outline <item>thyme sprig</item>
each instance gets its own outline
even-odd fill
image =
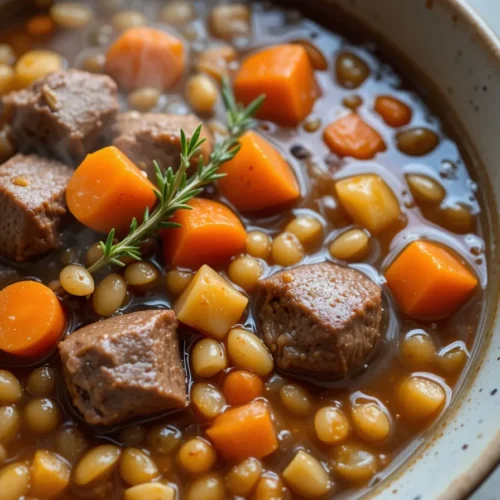
[[[222,88],[222,97],[226,109],[228,136],[215,145],[206,165],[199,151],[206,139],[201,137],[202,125],[200,124],[190,138],[186,137],[184,130],[180,129],[180,142],[181,146],[180,165],[176,173],[171,166],[163,172],[155,160],[154,165],[157,185],[155,191],[158,202],[152,213],[146,208],[141,224],[134,218],[131,222],[129,234],[115,244],[115,228],[110,231],[105,241],[99,242],[103,253],[101,258],[87,269],[92,273],[110,264],[125,266],[121,259],[128,257],[138,261],[141,260],[140,245],[158,230],[180,226],[170,220],[177,210],[192,209],[187,203],[202,192],[204,186],[216,181],[226,175],[218,172],[221,165],[233,158],[240,149],[239,138],[248,130],[255,126],[254,116],[266,96],[261,95],[245,108],[236,102],[228,80],[224,80]],[[192,160],[198,155],[197,171],[188,177],[187,172]]]

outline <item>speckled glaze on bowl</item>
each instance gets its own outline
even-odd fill
[[[454,403],[435,425],[422,435],[421,445],[411,457],[394,465],[394,472],[366,493],[366,498],[420,500],[465,498],[500,461],[500,321],[498,307],[499,256],[498,239],[498,206],[500,202],[500,43],[486,23],[462,0],[321,0],[313,7],[325,16],[329,9],[344,22],[358,24],[364,27],[401,59],[414,72],[422,76],[424,83],[441,102],[441,111],[459,134],[468,152],[473,174],[478,182],[483,199],[489,199],[489,227],[493,229],[489,235],[489,275],[487,312],[480,336],[476,343],[473,362],[460,381],[462,387]],[[500,16],[500,5],[492,0],[492,11]],[[312,0],[306,0],[305,5],[310,9]]]

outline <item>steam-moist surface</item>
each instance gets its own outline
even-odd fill
[[[302,17],[297,12],[281,10],[259,3],[253,4],[250,28],[231,42],[238,54],[231,66],[235,71],[244,57],[256,49],[291,41],[306,41],[321,51],[327,67],[314,73],[322,92],[308,118],[296,127],[281,127],[270,121],[260,121],[258,128],[279,150],[295,170],[303,197],[294,207],[251,216],[239,213],[248,231],[260,230],[276,241],[295,216],[310,216],[320,221],[320,237],[304,247],[301,265],[335,259],[329,253],[330,242],[350,230],[359,230],[340,204],[335,188],[336,180],[362,174],[377,174],[392,189],[403,212],[400,226],[371,238],[352,266],[383,287],[382,338],[360,373],[348,373],[346,380],[330,382],[303,373],[297,378],[276,370],[261,377],[278,437],[279,450],[262,460],[263,477],[281,481],[280,499],[299,498],[283,471],[302,448],[319,460],[334,485],[322,498],[330,498],[332,493],[356,496],[388,473],[397,461],[419,443],[423,431],[433,418],[416,421],[408,416],[397,397],[400,381],[409,376],[436,383],[445,396],[438,414],[450,403],[456,382],[478,335],[483,305],[482,291],[487,279],[480,197],[457,145],[440,120],[413,89],[408,79],[396,73],[370,41],[353,42]],[[196,375],[193,347],[203,336],[181,325],[179,334],[184,364],[189,374],[190,405],[187,409],[98,429],[84,424],[66,392],[56,351],[35,365],[51,367],[43,381],[55,381],[56,389],[43,392],[50,401],[36,416],[54,420],[54,427],[37,433],[31,408],[38,403],[31,373],[35,367],[3,354],[0,367],[13,373],[27,389],[26,398],[12,403],[0,397],[3,415],[24,423],[15,437],[2,437],[8,462],[33,461],[34,449],[56,452],[74,471],[84,450],[112,444],[124,450],[132,446],[145,451],[156,467],[150,478],[174,484],[180,498],[193,498],[198,476],[185,464],[186,448],[180,447],[194,438],[208,439],[205,431],[213,417],[202,416],[205,410],[231,405],[225,383],[234,363],[223,346],[223,369],[208,377]],[[187,77],[195,73],[194,61],[205,50],[223,43],[209,32],[207,20],[213,5],[194,1],[195,16],[182,27],[162,22],[163,2],[115,2],[99,1],[84,3],[92,10],[94,18],[80,29],[59,29],[46,39],[25,38],[23,24],[5,32],[3,40],[21,51],[32,47],[52,49],[62,55],[70,68],[88,69],[89,57],[100,56],[117,36],[110,23],[116,12],[135,8],[145,16],[146,23],[182,37],[187,49],[187,70],[177,87],[161,94],[151,112],[184,115],[194,113],[185,97]],[[426,323],[405,317],[387,291],[382,275],[389,262],[413,239],[429,239],[445,245],[460,255],[481,281],[473,299],[447,320]],[[60,269],[70,261],[84,262],[87,250],[100,236],[74,223],[62,232],[63,247],[36,263],[0,265],[0,287],[22,277],[36,278],[47,284],[58,279]],[[387,147],[370,160],[358,160],[333,154],[323,139],[324,127],[353,110],[379,134]],[[425,127],[438,135],[439,143],[429,154],[411,157],[398,149],[398,130],[388,126],[374,109],[376,96],[388,95],[404,101],[412,110],[411,124],[402,128]],[[155,249],[148,258],[162,275],[148,291],[131,286],[121,312],[171,307],[176,299],[172,278],[168,282],[161,249]],[[85,487],[71,481],[62,499],[90,498],[119,499],[131,484],[122,462]],[[366,77],[357,88],[345,88],[335,78],[335,68],[348,52],[364,61]],[[64,303],[69,316],[68,333],[99,319],[89,300],[66,297]],[[438,182],[445,194],[437,203],[422,203],[426,187],[411,185],[408,175],[423,175]],[[214,139],[220,139],[220,123],[225,120],[220,95],[213,113],[201,116]],[[257,294],[250,292],[250,305],[241,321],[246,330],[259,332]],[[231,464],[218,457],[209,468],[219,486],[223,477],[231,489]],[[265,278],[284,269],[264,248],[260,262]],[[265,480],[249,494],[231,496],[230,489],[216,498],[264,498]],[[120,92],[120,112],[131,111],[129,93]],[[206,443],[199,445],[201,457],[210,461],[212,450]],[[340,422],[337,439],[323,422],[335,422]],[[233,280],[228,262],[216,269]],[[196,403],[199,393],[210,395],[205,406]],[[220,199],[216,189],[210,188],[204,196]],[[355,467],[364,458],[365,467]]]

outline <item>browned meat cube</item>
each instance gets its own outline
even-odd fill
[[[98,75],[76,70],[70,70],[53,73],[35,82],[29,88],[11,93],[3,97],[6,118],[11,127],[10,137],[21,152],[34,152],[56,157],[69,164],[78,162],[88,153],[100,147],[104,135],[109,127],[115,120],[118,108],[116,83],[109,77],[104,75]]]
[[[259,289],[264,295],[264,302],[260,311],[260,322],[265,341],[275,356],[277,364],[281,369],[337,377],[360,365],[373,348],[380,335],[381,311],[381,288],[360,272],[327,262],[317,264],[305,265],[278,273],[260,282]]]
[[[171,166],[175,169],[179,167],[181,149],[180,142],[180,128],[184,130],[188,139],[200,123],[199,119],[194,115],[181,116],[181,115],[153,113],[141,113],[134,111],[119,114],[115,128],[115,137],[113,144],[135,162],[137,166],[146,171],[150,179],[154,180],[154,170],[153,161],[156,160],[161,168],[165,169]],[[205,160],[207,160],[212,150],[213,144],[212,138],[205,126],[201,135],[207,139],[200,149]]]
[[[94,323],[74,332],[58,346],[64,369],[66,384],[74,405],[80,410],[88,424],[105,425],[116,423],[136,416],[145,415],[173,408],[184,408],[187,403],[185,372],[181,361],[177,333],[177,321],[173,311],[158,310],[137,312],[115,317]]]
[[[0,166],[0,255],[7,258],[21,262],[44,254],[60,247],[59,232],[62,218],[67,214],[65,199],[66,187],[73,171],[64,164],[35,155],[27,155],[18,154]]]

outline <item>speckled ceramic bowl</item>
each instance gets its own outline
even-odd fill
[[[323,15],[332,8],[332,14],[367,28],[373,35],[406,63],[413,74],[417,73],[427,87],[440,99],[442,110],[461,137],[471,159],[473,172],[484,200],[490,199],[489,284],[486,320],[476,344],[473,362],[460,381],[462,387],[454,403],[435,426],[422,435],[422,445],[411,457],[394,465],[395,471],[367,494],[368,498],[387,499],[392,498],[414,500],[465,498],[500,461],[500,321],[498,307],[499,250],[498,245],[498,204],[500,200],[500,43],[484,21],[462,0],[325,0],[316,2],[305,0],[306,9],[313,7]],[[495,0],[491,0],[491,14],[500,16],[500,4]]]

